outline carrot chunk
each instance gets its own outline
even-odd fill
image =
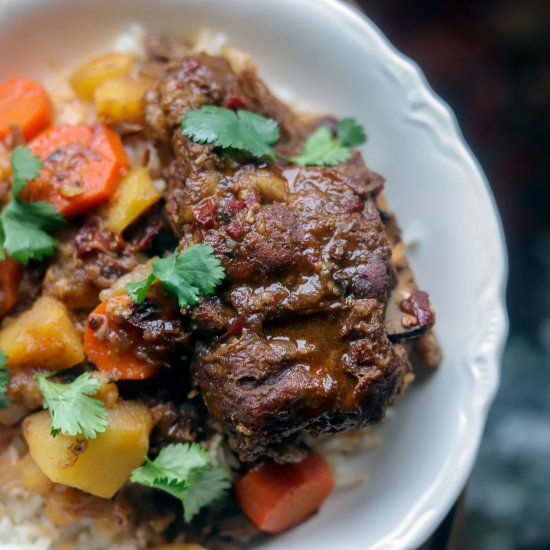
[[[18,288],[22,273],[22,266],[10,257],[0,261],[0,319],[8,313],[18,300]]]
[[[29,144],[33,153],[39,156],[44,163],[44,167],[39,178],[28,184],[28,193],[31,200],[46,200],[52,203],[67,217],[79,214],[110,198],[116,190],[129,165],[127,156],[119,136],[105,125],[95,125],[55,126],[42,133]]]
[[[16,125],[20,127],[26,140],[31,139],[51,124],[52,116],[52,107],[50,99],[42,85],[32,80],[21,78],[16,78],[0,84],[0,140],[9,134],[11,125]]]
[[[106,311],[106,303],[102,301],[90,315],[86,324],[84,339],[84,351],[88,357],[97,367],[99,371],[110,373],[118,380],[142,380],[154,376],[159,370],[158,366],[147,364],[140,360],[130,350],[117,350],[107,338],[100,339],[96,336],[97,324],[107,323],[107,330],[102,330],[103,336],[107,335],[108,331],[113,331],[119,329],[115,323],[107,318]],[[113,298],[113,300],[127,298],[124,294],[122,297]]]
[[[262,463],[258,466],[243,476],[236,486],[236,500],[243,511],[261,530],[272,533],[279,533],[303,521],[312,515],[321,505],[333,488],[333,480],[331,472],[322,456],[316,453],[312,453],[299,463],[292,463],[281,465],[271,461]]]

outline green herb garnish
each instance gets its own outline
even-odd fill
[[[273,160],[277,157],[286,158],[275,151],[275,145],[280,135],[276,121],[246,110],[233,110],[211,105],[188,112],[182,120],[181,127],[182,133],[197,143],[214,145],[222,149],[244,151],[258,158],[267,157]],[[302,166],[316,166],[320,165],[333,166],[347,161],[351,156],[350,147],[364,143],[367,139],[363,127],[353,118],[344,118],[337,123],[337,137],[333,136],[329,128],[322,126],[313,132],[306,140],[301,154],[288,159]]]
[[[9,401],[7,397],[7,392],[8,388],[10,371],[7,369],[7,365],[8,357],[3,350],[0,349],[0,409],[5,408],[9,405]]]
[[[197,110],[188,112],[184,117],[181,126],[183,133],[197,143],[212,144],[225,149],[234,149],[248,152],[256,157],[268,156],[274,160],[275,154],[273,147],[279,138],[280,133],[276,121],[246,110],[233,111],[233,110],[210,105],[202,107]]]
[[[25,147],[16,147],[11,156],[11,162],[13,178],[11,198],[0,214],[0,259],[4,259],[6,255],[25,265],[31,260],[41,260],[53,254],[57,245],[57,241],[46,232],[58,229],[64,225],[64,218],[51,203],[44,201],[39,201],[30,203],[21,201],[18,197],[24,189],[27,181],[32,181],[39,177],[39,170],[44,166],[36,155],[32,155],[30,149]]]
[[[157,280],[161,282],[165,290],[177,297],[180,307],[184,308],[198,304],[199,296],[211,294],[224,278],[225,273],[220,261],[214,254],[212,247],[202,244],[198,244],[187,248],[183,253],[175,252],[167,257],[154,261],[151,275],[145,280],[135,283],[128,283],[125,288],[134,302],[141,303],[146,297],[153,283]]]
[[[82,435],[87,439],[94,439],[98,433],[104,432],[108,424],[108,415],[103,401],[92,397],[100,389],[101,383],[96,379],[91,377],[91,373],[83,373],[70,384],[60,384],[48,380],[49,374],[35,373],[42,394],[44,398],[44,408],[49,409],[52,421],[51,426],[51,435],[54,437],[60,433],[72,436]]]
[[[197,444],[181,443],[168,445],[161,450],[155,460],[145,459],[145,464],[133,471],[130,478],[132,482],[162,490],[180,500],[183,506],[185,522],[190,522],[200,509],[220,501],[225,497],[230,486],[229,474],[225,469],[211,466],[208,453]]]

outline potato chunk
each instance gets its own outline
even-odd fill
[[[0,347],[9,357],[7,365],[10,369],[35,368],[46,368],[52,370],[61,370],[69,368],[83,361],[84,355],[82,340],[70,318],[67,309],[60,301],[48,296],[42,296],[33,305],[31,309],[23,313],[10,323],[0,330]]]
[[[142,100],[147,88],[146,82],[126,77],[121,78],[109,79],[105,81],[95,89],[94,96],[94,101],[98,118],[103,121],[109,123],[113,123],[125,121],[141,122],[143,118],[143,111]]]
[[[121,232],[125,229],[151,206],[160,199],[160,194],[154,185],[149,174],[145,168],[141,167],[133,167],[121,181],[115,194],[109,203],[106,219],[106,228],[111,231],[116,232]]]
[[[69,81],[73,89],[78,97],[83,100],[89,101],[93,100],[94,93],[97,87],[105,81],[109,79],[121,77],[127,75],[130,71],[134,63],[134,56],[127,54],[108,54],[93,59],[77,68],[70,77]]]
[[[51,481],[80,489],[93,495],[104,498],[111,498],[128,479],[132,471],[143,463],[149,447],[149,436],[152,425],[152,419],[148,408],[140,403],[129,401],[119,401],[116,407],[109,410],[109,425],[106,431],[98,434],[96,438],[87,440],[82,437],[59,435],[54,438],[50,435],[51,421],[49,412],[45,411],[36,413],[26,418],[23,425],[23,432],[33,459]]]

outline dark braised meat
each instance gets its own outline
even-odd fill
[[[152,400],[149,404],[153,421],[154,428],[151,436],[150,449],[154,455],[163,447],[170,443],[177,443],[192,442],[197,440],[199,436],[203,437],[207,426],[207,413],[201,400],[197,399],[188,399],[177,405],[172,402],[163,402]]]
[[[155,236],[162,227],[157,216],[151,216],[135,231],[131,243],[124,240],[121,234],[111,232],[101,227],[100,218],[92,218],[77,231],[69,230],[60,241],[59,248],[46,274],[44,282],[44,291],[64,302],[70,310],[90,309],[99,302],[98,295],[101,290],[111,287],[116,280],[131,271],[146,259],[142,252],[150,247]]]
[[[237,75],[226,60],[199,53],[168,64],[146,99],[147,124],[152,135],[162,142],[171,141],[175,158],[167,172],[168,188],[167,213],[173,229],[185,245],[198,241],[212,245],[225,268],[227,279],[221,300],[202,305],[192,314],[201,330],[192,368],[210,413],[226,428],[230,441],[242,460],[251,461],[265,454],[282,461],[300,457],[288,444],[296,441],[303,430],[315,433],[354,429],[381,420],[385,411],[413,377],[405,348],[389,339],[386,324],[386,306],[398,279],[392,261],[392,246],[375,202],[384,180],[367,168],[358,152],[344,165],[332,168],[320,167],[303,168],[283,163],[276,165],[221,155],[211,147],[192,143],[177,129],[185,112],[209,104],[248,109],[276,119],[282,130],[279,148],[291,154],[318,123],[330,125],[331,119],[305,123],[275,98],[252,72],[245,70]],[[423,299],[411,299],[401,314],[419,319],[420,312],[428,313]],[[422,317],[425,330],[434,323]]]
[[[200,52],[174,61],[168,65],[153,88],[147,94],[145,104],[146,118],[150,133],[157,139],[167,141],[171,139],[173,129],[178,126],[184,113],[207,104],[215,104],[234,109],[248,109],[277,120],[285,137],[295,133],[301,133],[303,125],[291,110],[271,95],[264,83],[252,71],[244,70],[238,75],[234,73],[228,61],[221,57],[214,57]]]
[[[435,321],[435,317],[426,293],[419,291],[416,287],[413,274],[405,253],[405,247],[401,237],[401,233],[394,214],[389,211],[383,195],[379,194],[375,199],[384,224],[388,238],[392,246],[392,263],[397,276],[397,284],[392,291],[386,309],[386,328],[388,336],[392,341],[406,341],[407,348],[413,360],[413,364],[419,364],[430,369],[436,368],[442,360],[442,353],[432,328]]]

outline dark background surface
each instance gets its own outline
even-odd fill
[[[505,351],[501,388],[491,412],[478,460],[467,490],[464,514],[460,523],[457,546],[459,550],[550,550],[550,161],[550,0],[407,1],[403,0],[361,0],[363,9],[397,48],[413,59],[421,66],[433,88],[454,109],[466,139],[485,170],[501,213],[509,252],[509,283],[507,297],[510,319],[510,337]]]

